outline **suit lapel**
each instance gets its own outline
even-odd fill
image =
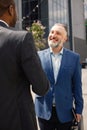
[[[51,82],[53,83],[54,81],[54,75],[53,70],[52,61],[50,53],[50,49],[48,49],[46,55],[45,53],[45,57],[46,61],[45,60],[46,64],[46,69],[48,76],[49,77]]]
[[[58,82],[60,79],[61,75],[63,72],[62,73],[62,68],[65,66],[67,61],[65,60],[67,59],[66,52],[67,52],[65,48],[64,47],[62,59],[61,62],[61,64],[57,78],[56,82]]]

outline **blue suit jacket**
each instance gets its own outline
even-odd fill
[[[51,116],[52,106],[53,94],[53,90],[55,94],[56,108],[57,114],[60,121],[63,122],[67,122],[72,120],[73,116],[72,111],[73,105],[73,101],[76,101],[74,102],[75,104],[76,112],[80,114],[82,113],[83,105],[82,91],[81,74],[81,68],[79,55],[77,53],[73,53],[73,52],[69,50],[64,48],[61,64],[61,65],[57,79],[56,83],[55,83],[52,64],[50,53],[50,50],[48,49],[44,50],[39,52],[39,54],[43,68],[50,82],[50,89],[48,93],[44,96],[40,96],[36,95],[35,102],[35,108],[37,116],[44,119],[48,120]]]

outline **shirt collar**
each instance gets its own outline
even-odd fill
[[[62,48],[60,52],[56,54],[59,55],[63,55],[63,52],[64,48]],[[50,53],[53,54],[52,48],[50,46]]]
[[[0,21],[1,22],[3,22],[8,28],[9,26],[5,21],[1,20]]]

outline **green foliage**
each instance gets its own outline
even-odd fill
[[[39,50],[44,49],[46,45],[46,41],[43,37],[45,33],[45,27],[40,23],[42,22],[38,21],[31,24],[33,25],[29,28],[27,29],[32,32],[34,39],[37,50]]]

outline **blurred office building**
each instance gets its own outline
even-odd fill
[[[66,47],[74,51],[79,53],[81,57],[81,62],[85,60],[86,57],[87,59],[87,50],[86,35],[85,18],[84,11],[85,13],[85,4],[87,0],[18,0],[20,1],[16,0],[18,14],[19,14],[17,23],[16,27],[20,29],[26,29],[26,27],[30,27],[34,21],[41,21],[42,25],[46,27],[45,32],[46,32],[44,36],[46,38],[47,38],[50,28],[56,23],[58,22],[63,23],[67,25],[68,29],[69,42],[66,43],[65,46]]]

